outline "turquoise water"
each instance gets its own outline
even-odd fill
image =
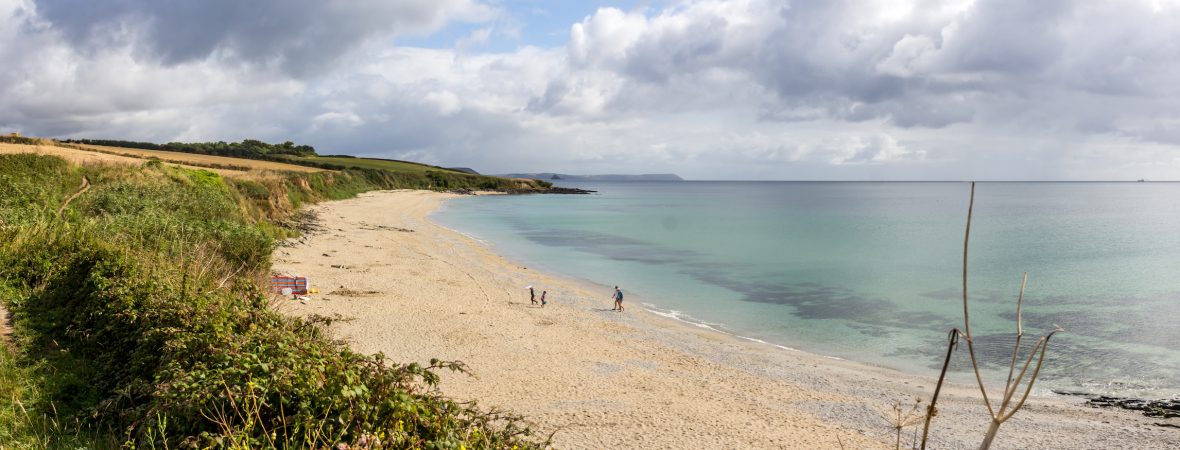
[[[527,265],[605,285],[622,285],[630,305],[644,304],[652,310],[772,344],[935,376],[945,351],[947,330],[962,326],[961,282],[963,233],[970,187],[965,183],[764,182],[633,182],[629,183],[567,183],[599,192],[593,195],[472,197],[453,200],[432,216],[439,223],[488,242],[495,250]],[[1180,209],[1180,183],[980,183],[977,188],[969,262],[972,328],[981,357],[992,372],[1006,369],[1014,334],[1015,303],[1023,271],[1029,273],[1023,316],[1027,341],[1059,324],[1069,331],[1052,339],[1042,383],[1043,387],[1159,398],[1180,395]],[[954,367],[963,375],[963,352],[958,352]]]

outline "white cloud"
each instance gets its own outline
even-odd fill
[[[338,112],[332,111],[319,114],[312,118],[311,121],[313,128],[317,130],[326,127],[342,127],[353,128],[364,124],[364,120],[354,113],[350,112]]]
[[[685,0],[666,7],[630,10],[602,8],[570,27],[569,45],[559,48],[520,47],[508,53],[486,53],[503,22],[500,8],[477,0],[419,1],[339,5],[333,2],[264,2],[253,6],[266,14],[242,14],[243,3],[220,0],[189,5],[182,14],[151,2],[112,2],[0,0],[0,126],[32,134],[156,140],[295,139],[330,153],[352,153],[418,159],[430,163],[471,166],[484,171],[675,172],[700,178],[966,178],[1111,177],[1114,170],[1140,171],[1129,178],[1171,178],[1180,131],[1180,5],[1134,0],[1099,2],[988,0],[945,2],[892,0],[860,1]],[[427,33],[455,22],[480,23],[449,49],[405,48],[390,44],[407,33]],[[1008,161],[1023,162],[1014,172]]]
[[[928,58],[936,48],[934,40],[927,36],[916,36],[907,34],[900,40],[895,43],[888,57],[878,62],[875,68],[882,73],[905,78],[910,77],[920,72],[925,72],[929,66]]]
[[[831,161],[835,164],[879,164],[897,161],[908,161],[925,159],[925,152],[918,150],[910,150],[899,144],[895,138],[886,134],[882,134],[866,138],[856,137],[850,139],[843,155]]]
[[[358,46],[376,40],[386,40],[395,36],[433,31],[451,21],[486,21],[496,16],[496,9],[474,0],[401,0],[377,2],[327,2],[319,0],[205,0],[198,2],[160,2],[149,0],[55,0],[38,2],[38,17],[50,25],[75,47],[88,51],[127,44],[134,47],[139,61],[169,65],[211,59],[263,68],[273,68],[295,76],[315,75],[331,69],[334,62]]]

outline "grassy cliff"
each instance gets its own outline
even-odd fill
[[[335,448],[342,443],[355,448],[536,448],[543,445],[517,420],[443,398],[435,390],[436,370],[462,370],[460,363],[402,364],[353,352],[324,335],[323,320],[301,321],[271,311],[262,284],[269,274],[269,257],[277,241],[295,233],[280,225],[300,204],[349,197],[366,190],[421,186],[422,178],[401,178],[394,172],[362,169],[235,178],[153,162],[138,166],[78,166],[50,156],[0,155],[0,302],[10,311],[15,331],[9,345],[0,345],[0,448]],[[451,183],[447,178],[429,180],[435,188]]]
[[[328,170],[351,171],[370,177],[383,177],[387,180],[374,180],[376,184],[402,188],[433,189],[472,189],[514,192],[541,192],[549,190],[553,185],[549,182],[531,179],[513,179],[480,175],[414,162],[340,155],[318,155],[313,147],[286,142],[281,144],[271,144],[249,139],[240,142],[156,143],[117,140],[81,139],[58,142],[60,146],[132,156],[121,150],[135,150],[134,156],[155,158],[174,163],[233,169],[249,168],[251,160],[277,162]],[[182,154],[232,157],[232,163],[209,164],[198,158],[183,158]]]

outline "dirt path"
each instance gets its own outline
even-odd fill
[[[13,344],[11,335],[12,333],[11,322],[11,318],[9,313],[2,303],[0,303],[0,345],[5,345],[11,347]]]
[[[64,201],[62,205],[57,212],[57,216],[61,217],[61,216],[64,211],[73,200],[84,193],[89,190],[91,186],[88,179],[84,175],[81,184],[78,191],[71,195]]]

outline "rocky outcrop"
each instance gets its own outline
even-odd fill
[[[1143,412],[1142,414],[1149,417],[1166,419],[1175,418],[1180,418],[1180,399],[1173,399],[1153,400],[1090,394],[1082,392],[1056,390],[1052,392],[1062,395],[1077,396],[1086,398],[1086,406],[1096,407],[1117,408]],[[1168,426],[1176,426],[1175,423]]]
[[[549,194],[588,194],[595,193],[598,191],[575,188],[554,186],[543,192]]]

